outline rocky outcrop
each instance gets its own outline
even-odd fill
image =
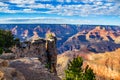
[[[42,61],[40,62],[44,62],[42,63],[46,62],[46,46],[45,48],[46,41],[43,39],[38,39],[40,40],[35,40],[37,41],[30,43],[32,42],[27,41],[29,42],[25,42],[18,44],[20,45],[15,45],[12,49],[13,52],[16,56],[16,58],[25,57],[40,57],[38,58]]]
[[[61,80],[59,77],[49,72],[49,71],[46,67],[46,65],[42,64],[39,60],[38,58],[33,58],[25,57],[27,58],[22,58],[14,60],[10,62],[10,67],[12,67],[16,69],[22,73],[24,74],[22,75],[24,75],[26,80]]]
[[[5,67],[1,67],[3,68],[0,68],[0,72],[2,72],[0,74],[1,78],[0,76],[1,80],[25,80],[25,79],[22,73],[18,71],[14,68]]]
[[[9,61],[0,59],[0,80],[25,80],[25,79],[22,73],[18,71],[14,68],[10,68],[9,65]]]
[[[34,57],[38,58],[40,60],[38,61],[42,63],[42,64],[47,66],[50,72],[56,75],[57,75],[56,67],[57,59],[57,51],[56,44],[56,40],[52,39],[47,40],[41,39],[39,39],[35,40],[34,38],[34,43],[32,40],[31,42],[29,41],[18,44],[13,47],[12,50],[16,57],[16,59],[20,58],[29,57],[30,59]]]
[[[44,61],[39,59],[41,58],[35,57],[27,57],[21,58],[20,56],[19,59],[1,60],[3,59],[0,60],[0,79],[3,80],[61,80],[57,75],[52,72],[53,73],[51,73],[49,68],[47,67],[48,65],[49,64],[44,64],[47,63],[47,61],[44,63],[45,62],[41,62]],[[55,60],[56,61],[56,57],[54,60],[54,57],[52,57],[53,60],[51,61]],[[45,61],[47,58],[44,58]],[[56,65],[55,63],[55,67],[56,69]],[[35,46],[37,44],[36,42]],[[53,63],[52,61],[51,63]]]

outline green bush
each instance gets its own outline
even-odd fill
[[[72,62],[71,60],[70,63],[69,62],[67,70],[65,70],[65,74],[66,74],[65,80],[95,80],[95,74],[94,74],[92,69],[90,67],[89,69],[89,65],[88,67],[87,65],[85,69],[82,68],[83,63],[83,59],[80,57],[76,57],[78,58],[74,58]]]
[[[0,55],[3,53],[3,49],[1,47],[0,50]]]
[[[15,43],[14,37],[11,32],[12,31],[4,30],[0,30],[0,53],[1,55],[3,51],[5,51],[10,52],[9,47],[12,47]]]

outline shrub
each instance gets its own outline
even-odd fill
[[[83,63],[83,59],[80,57],[76,57],[78,58],[74,58],[72,62],[71,60],[70,63],[69,62],[67,70],[65,70],[65,74],[66,74],[65,80],[95,80],[95,74],[94,74],[92,69],[90,68],[89,68],[88,64],[84,70],[82,67]]]
[[[14,37],[11,32],[12,31],[4,30],[0,30],[0,54],[2,54],[2,52],[8,50],[6,51],[10,52],[8,48],[13,46],[15,43]]]
[[[0,55],[3,53],[3,49],[1,47],[0,50]]]

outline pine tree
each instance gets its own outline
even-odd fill
[[[94,74],[92,69],[90,68],[88,67],[90,66],[86,66],[85,71],[83,68],[82,70],[83,60],[81,57],[76,57],[78,58],[74,58],[72,62],[71,60],[69,64],[68,63],[68,68],[65,72],[66,76],[65,80],[95,80],[95,74]]]
[[[92,69],[88,67],[90,66],[87,65],[85,69],[84,75],[83,76],[84,80],[95,80],[95,74],[94,74]]]
[[[3,50],[0,46],[0,56],[3,52]]]
[[[14,37],[11,32],[12,31],[5,30],[1,30],[0,28],[0,53],[1,55],[3,51],[9,51],[9,47],[13,46],[15,44]]]

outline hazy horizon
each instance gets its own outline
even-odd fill
[[[62,24],[54,23],[55,24],[51,23],[0,23],[0,25],[17,25],[15,26],[22,25],[38,25],[36,26],[43,25],[73,25],[86,26],[116,26],[120,27],[120,25],[110,25],[104,24],[106,25],[102,24],[76,24],[72,23],[68,24],[60,23]]]

